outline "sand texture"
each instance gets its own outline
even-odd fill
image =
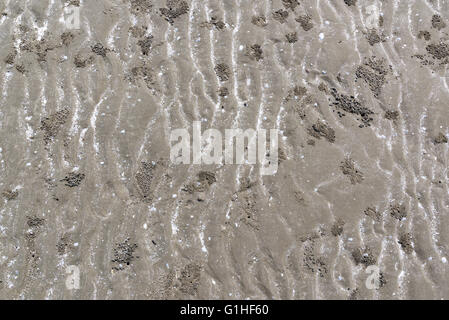
[[[0,299],[449,299],[449,149],[449,0],[150,0],[1,0],[0,11]],[[193,121],[201,121],[203,128],[279,129],[279,166],[276,175],[261,175],[257,165],[177,165],[170,162],[170,131],[182,127],[191,131]],[[80,28],[67,28],[66,20],[68,8],[79,8]],[[70,265],[79,269],[79,289],[66,285]],[[366,285],[372,265],[380,270],[376,289]],[[369,5],[378,7],[378,16],[370,14]]]

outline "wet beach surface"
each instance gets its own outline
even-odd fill
[[[320,0],[257,0],[251,1],[185,0],[4,0],[0,6],[0,299],[449,299],[449,192],[448,185],[449,91],[449,1],[445,0]],[[192,121],[202,121],[202,128],[280,129],[279,168],[275,175],[261,175],[258,165],[174,165],[170,160],[170,131],[182,127],[192,131]],[[65,9],[80,8],[80,28],[67,29]],[[67,267],[78,266],[80,273],[80,289],[67,288]],[[377,289],[369,289],[366,283],[371,265],[380,269]]]

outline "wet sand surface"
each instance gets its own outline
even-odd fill
[[[449,0],[363,0],[257,0],[253,1],[111,0],[4,0],[0,4],[0,299],[449,299],[449,192],[448,187],[449,87]],[[192,128],[192,121],[202,121],[204,128],[280,129],[279,166],[276,175],[261,175],[257,165],[174,165],[170,160],[169,134],[173,128]],[[68,29],[64,23],[64,7],[80,8],[80,29]],[[67,266],[79,267],[80,289],[66,287]],[[380,268],[379,286],[370,290],[366,283],[370,265]],[[375,4],[381,14],[372,22],[368,6]]]

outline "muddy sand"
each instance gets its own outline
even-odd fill
[[[449,174],[448,170],[449,106],[449,0],[334,0],[330,1],[292,0],[219,1],[215,0],[3,0],[0,9],[0,299],[449,299]],[[279,167],[275,175],[262,175],[257,165],[174,165],[170,160],[170,131],[179,128],[192,129],[192,121],[202,121],[203,128],[279,129]],[[379,271],[373,279],[372,265]],[[79,274],[79,282],[69,280]]]

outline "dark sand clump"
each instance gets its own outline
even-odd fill
[[[333,129],[326,124],[321,121],[316,121],[318,122],[314,124],[308,129],[308,133],[312,136],[318,139],[322,137],[324,137],[328,142],[333,143],[334,143],[336,138],[334,129]]]
[[[385,82],[385,77],[384,75],[375,73],[374,71],[363,65],[364,66],[359,66],[356,71],[356,77],[365,80],[368,84],[375,97],[377,97],[380,95],[382,87]]]
[[[273,14],[272,15],[275,20],[283,24],[284,23],[285,23],[289,15],[288,11],[280,9],[280,10],[273,12]]]
[[[153,6],[151,1],[149,0],[130,0],[131,6],[131,12],[134,14],[148,14],[150,13]]]
[[[26,217],[27,221],[26,223],[28,228],[24,235],[25,237],[27,253],[27,263],[29,268],[24,279],[28,286],[32,280],[38,275],[39,271],[38,262],[40,259],[39,251],[36,245],[37,238],[40,233],[42,228],[45,224],[45,219],[37,217],[36,215]]]
[[[208,190],[212,184],[216,182],[216,177],[214,173],[209,171],[200,171],[197,176],[197,180],[191,183],[184,186],[182,190],[191,194],[195,193],[196,192],[204,192]]]
[[[139,82],[139,80],[143,80],[146,84],[146,86],[150,89],[152,89],[156,82],[155,81],[152,68],[146,63],[142,64],[144,65],[133,67],[127,77],[130,82],[135,84]]]
[[[449,46],[445,43],[441,43],[439,44],[431,44],[426,47],[427,52],[433,56],[433,58],[441,60],[446,58],[449,57]]]
[[[70,236],[66,234],[61,237],[56,246],[57,250],[59,255],[63,255],[73,247],[73,242]]]
[[[357,1],[358,0],[344,0],[345,4],[349,6],[355,6]]]
[[[288,43],[294,43],[298,41],[298,39],[297,32],[293,32],[286,34],[286,38]]]
[[[243,192],[248,190],[252,188],[256,183],[252,181],[251,180],[249,177],[241,177],[239,180],[240,185],[239,192]]]
[[[77,68],[85,68],[87,65],[92,64],[94,60],[94,56],[90,55],[86,55],[81,53],[78,53],[74,58],[74,63]]]
[[[238,205],[243,214],[240,216],[240,221],[250,228],[259,231],[260,229],[260,223],[258,219],[257,201],[257,197],[255,193],[251,189],[248,189],[237,192],[237,198],[233,201],[238,200]]]
[[[390,215],[395,218],[399,220],[403,220],[402,219],[407,217],[407,211],[405,205],[396,204],[392,204],[390,208]]]
[[[142,162],[139,170],[136,174],[135,177],[140,194],[143,200],[148,200],[149,202],[152,198],[152,186],[154,171],[156,168],[156,164],[154,163]]]
[[[209,24],[213,26],[218,30],[224,30],[226,27],[226,25],[222,20],[215,16],[211,17]]]
[[[251,22],[255,25],[260,27],[264,27],[268,25],[267,21],[265,16],[261,15],[262,16],[253,16]]]
[[[421,39],[425,39],[427,41],[431,40],[431,36],[430,32],[426,31],[420,31],[418,34],[418,38]]]
[[[386,38],[384,34],[379,31],[375,29],[370,29],[365,35],[366,38],[371,46],[372,46],[378,43],[385,42],[386,40]]]
[[[331,229],[331,232],[333,236],[338,236],[342,234],[344,229],[345,222],[341,219],[337,219],[334,223]]]
[[[118,243],[117,243],[115,248],[113,249],[113,253],[114,257],[111,261],[116,264],[113,268],[115,270],[123,270],[125,267],[125,265],[130,265],[130,264],[136,257],[134,256],[134,252],[138,247],[138,245],[134,243],[130,243],[130,239],[128,238],[123,241],[124,242]]]
[[[105,58],[107,53],[109,52],[109,49],[105,48],[101,43],[96,43],[95,45],[91,47],[92,52],[96,54]]]
[[[63,179],[60,181],[64,181],[66,186],[71,187],[75,187],[80,185],[82,181],[85,177],[85,174],[79,173],[75,173],[71,172]]]
[[[358,288],[357,288],[353,290],[352,290],[349,295],[348,300],[359,300],[360,298],[360,293]],[[350,290],[350,288],[347,289]]]
[[[399,117],[399,112],[397,111],[387,110],[385,113],[384,118],[388,120],[393,120],[393,121],[398,119]]]
[[[221,64],[217,64],[214,69],[221,82],[229,80],[229,77],[231,73],[230,67],[227,64],[223,63],[219,63]]]
[[[304,107],[305,107],[304,104],[296,104],[293,108],[293,109],[301,119],[305,119],[307,115],[306,116],[306,111]],[[313,133],[312,131],[311,133]]]
[[[362,106],[360,102],[353,96],[343,95],[345,94],[339,94],[335,88],[331,88],[331,93],[335,100],[333,104],[335,107],[349,113],[354,114],[361,116],[359,120],[363,123],[358,127],[370,126],[370,122],[374,119],[370,116],[375,113],[367,108]]]
[[[64,125],[70,113],[67,109],[63,109],[45,118],[41,121],[41,125],[40,129],[43,130],[44,134],[44,141],[46,144],[53,140],[55,138],[59,131],[62,125]]]
[[[297,203],[302,205],[303,204],[305,203],[305,199],[304,194],[302,191],[296,190],[298,191],[294,191],[294,198]]]
[[[189,263],[181,270],[181,274],[179,278],[180,286],[179,290],[183,293],[190,295],[195,295],[197,294],[201,276],[201,270],[202,270],[201,266],[195,263]]]
[[[431,66],[435,64],[434,62],[426,58],[424,55],[420,54],[416,54],[411,56],[414,58],[418,58],[417,59],[421,60],[421,64],[424,66]]]
[[[159,9],[161,14],[165,19],[167,21],[171,24],[175,22],[174,20],[184,14],[188,13],[189,11],[189,6],[187,2],[182,0],[167,0],[167,8],[161,8]]]
[[[66,3],[67,1],[69,6],[74,6],[79,7],[80,5],[80,0],[66,0]]]
[[[229,95],[229,91],[227,87],[220,87],[218,91],[218,95],[221,97],[225,97]]]
[[[23,74],[26,72],[26,69],[24,65],[22,64],[16,64],[15,67],[17,71]]]
[[[379,211],[372,207],[368,207],[364,210],[364,214],[369,217],[378,222],[381,220],[381,213]]]
[[[61,40],[63,45],[68,46],[73,40],[75,36],[73,36],[75,35],[71,32],[68,31],[61,34]]]
[[[129,31],[134,38],[140,38],[144,37],[148,29],[148,27],[144,26],[133,26],[129,28]]]
[[[356,264],[357,265],[362,264],[367,267],[371,265],[375,265],[377,261],[377,260],[372,253],[369,247],[363,248],[365,249],[359,248],[352,251],[352,256]]]
[[[261,61],[259,60],[263,59],[263,52],[261,47],[259,44],[255,44],[248,47],[247,46],[246,55],[248,56],[252,59],[257,61]]]
[[[42,228],[45,224],[45,219],[37,217],[36,215],[26,217],[27,221],[26,224],[29,229],[25,232],[25,237],[27,245],[29,257],[31,258],[32,263],[32,267],[34,270],[37,266],[37,263],[36,263],[39,258],[38,253],[36,249],[35,241]]]
[[[432,16],[432,21],[431,19],[432,25],[432,27],[440,31],[442,29],[446,27],[446,23],[443,21],[441,16],[436,14]]]
[[[441,131],[434,139],[434,143],[437,144],[439,144],[448,143],[448,139]]]
[[[327,94],[328,92],[329,94],[329,90],[327,86],[324,82],[321,82],[318,87],[318,90]]]
[[[51,34],[47,34],[41,40],[36,40],[35,36],[33,35],[26,38],[23,41],[20,45],[20,49],[26,52],[30,52],[34,53],[37,57],[36,58],[38,62],[47,62],[47,55],[52,51],[62,46],[62,40],[60,36],[54,38]]]
[[[150,51],[152,45],[153,37],[152,35],[149,35],[139,40],[137,44],[141,47],[142,54],[147,56]]]
[[[304,256],[303,261],[306,268],[310,271],[314,273],[317,273],[320,277],[324,277],[328,272],[328,268],[326,263],[323,257],[316,257],[313,248],[313,243],[311,244],[307,244],[305,247],[304,252]]]
[[[387,281],[383,272],[379,272],[379,286],[380,288],[385,286],[387,283]]]
[[[6,199],[8,200],[12,200],[16,199],[19,193],[17,190],[11,190],[7,189],[2,192],[2,196]]]
[[[216,182],[216,177],[214,173],[207,171],[200,171],[198,175],[198,181],[202,183],[206,183],[209,186]]]
[[[342,171],[343,174],[348,176],[349,177],[352,184],[355,184],[360,183],[364,180],[363,174],[360,170],[356,168],[354,161],[350,158],[346,158],[341,164],[340,167]]]
[[[13,50],[12,52],[8,54],[4,60],[5,63],[11,65],[13,65],[16,57],[17,55],[17,50]]]
[[[300,24],[304,31],[308,31],[312,29],[314,26],[312,19],[310,15],[304,15],[297,17],[295,20],[300,23]]]
[[[299,100],[303,98],[307,93],[307,89],[305,87],[298,85],[296,85],[288,91],[288,93],[285,99],[285,101],[291,101],[289,100],[295,99]]]
[[[278,149],[278,164],[279,164],[285,160],[289,159],[288,158],[284,150],[280,146]]]
[[[291,9],[289,10],[294,11],[296,7],[300,5],[299,1],[297,0],[282,0],[283,4],[284,5],[286,9]]]
[[[413,247],[413,238],[411,234],[409,233],[405,233],[401,235],[398,241],[405,253],[409,254],[413,252],[414,248]]]
[[[38,216],[27,216],[27,225],[32,228],[39,228],[44,225],[45,221],[45,219],[37,217]]]
[[[370,57],[372,58],[367,59],[364,64],[357,67],[356,71],[356,75],[357,79],[364,79],[369,86],[375,97],[379,97],[383,86],[386,82],[386,77],[390,70],[391,72],[391,67],[389,68],[386,63],[386,59],[377,59],[374,57]]]

